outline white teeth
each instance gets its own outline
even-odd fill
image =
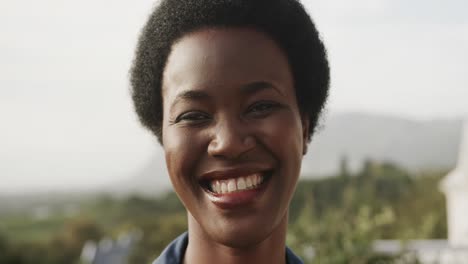
[[[238,178],[237,181],[237,190],[242,190],[246,189],[246,183],[244,179],[245,178],[240,177],[242,178]]]
[[[213,181],[211,184],[211,189],[216,193],[220,193],[221,191],[221,186],[219,181]]]
[[[229,193],[233,192],[246,190],[249,189],[253,189],[257,187],[261,184],[263,180],[263,176],[259,173],[255,173],[245,177],[241,177],[224,180],[215,180],[210,183],[210,185],[212,192],[219,194]]]
[[[227,191],[227,186],[226,182],[222,182],[221,185],[221,192],[219,193],[226,193]]]
[[[215,189],[218,194],[221,190],[221,185],[219,181],[215,181]]]
[[[254,184],[253,185],[251,177],[246,177],[245,184],[246,182],[246,188],[251,188]]]
[[[233,192],[237,190],[236,184],[236,180],[234,179],[229,179],[227,184],[227,188],[228,192]]]
[[[260,175],[259,174],[255,174],[254,178],[255,180],[255,185],[256,185],[260,184],[261,178],[260,180]]]

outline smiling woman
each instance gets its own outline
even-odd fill
[[[168,170],[174,189],[187,210],[189,231],[175,240],[154,263],[301,263],[285,245],[289,205],[297,183],[302,159],[328,94],[329,70],[324,47],[312,22],[300,4],[293,0],[253,1],[249,0],[191,1],[166,0],[159,5],[150,18],[141,36],[132,72],[133,99],[142,123],[154,132],[163,146]]]

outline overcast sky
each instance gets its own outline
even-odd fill
[[[0,7],[0,193],[18,193],[30,190],[46,190],[66,188],[78,188],[115,181],[129,176],[152,159],[163,160],[155,139],[138,124],[129,96],[128,71],[139,31],[155,2],[147,0],[130,1],[106,0],[95,1],[87,0],[73,1],[51,0],[34,1],[1,0]],[[303,2],[313,17],[328,49],[332,73],[332,85],[328,108],[330,112],[356,111],[391,114],[414,119],[457,118],[468,115],[468,0],[310,0]]]

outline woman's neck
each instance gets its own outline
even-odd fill
[[[193,217],[189,213],[188,220],[189,240],[184,259],[184,264],[215,263],[238,264],[262,263],[277,264],[286,264],[286,258],[285,243],[288,219],[287,212],[277,227],[262,241],[250,246],[239,248],[230,247],[214,241],[206,234]]]

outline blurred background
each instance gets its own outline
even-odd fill
[[[129,89],[129,71],[139,31],[157,1],[142,0],[138,1],[60,1],[56,0],[28,1],[0,0],[0,263],[150,263],[171,240],[186,229],[185,211],[171,190],[161,148],[154,137],[140,126],[133,110]],[[291,206],[288,244],[309,263],[375,263],[402,257],[402,252],[378,253],[375,241],[447,241],[446,202],[438,184],[457,164],[463,122],[468,116],[468,17],[468,2],[461,0],[302,0],[314,20],[328,49],[332,79],[329,103],[303,163],[301,181]],[[406,256],[404,261],[417,261]]]

